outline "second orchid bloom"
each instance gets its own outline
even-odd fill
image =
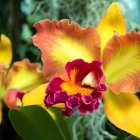
[[[51,80],[49,84],[40,86],[24,96],[23,100],[23,104],[26,105],[34,104],[45,105],[49,107],[53,105],[63,107],[62,113],[65,115],[70,116],[74,108],[77,107],[79,111],[83,114],[87,112],[91,112],[97,109],[99,105],[99,100],[103,99],[104,108],[107,116],[110,121],[119,128],[128,132],[140,138],[140,102],[138,98],[135,94],[140,85],[140,33],[135,31],[126,32],[126,24],[122,13],[119,4],[113,2],[99,23],[96,29],[92,27],[82,28],[76,23],[71,23],[67,20],[62,20],[58,21],[54,20],[44,20],[39,22],[34,25],[37,30],[37,32],[32,38],[34,45],[38,47],[42,52],[42,59],[44,66],[44,73],[47,79]]]
[[[10,66],[12,59],[12,44],[10,40],[7,36],[3,35],[1,35],[0,38],[0,124],[2,120],[2,115],[3,101],[8,107],[9,108],[17,108],[22,106],[22,102],[21,101],[24,94],[30,91],[37,86],[44,83],[45,81],[45,79],[42,72],[41,73],[40,65],[37,63],[32,63],[27,59],[25,59],[21,61],[14,62],[14,63],[10,68]]]

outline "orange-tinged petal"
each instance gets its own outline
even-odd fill
[[[0,37],[0,62],[2,62],[8,65],[10,65],[10,64],[12,60],[12,45],[10,39],[6,36],[2,34]]]
[[[2,103],[0,101],[0,125],[2,121]]]
[[[44,97],[45,99],[46,93],[45,95],[46,89],[48,84],[43,84],[39,86],[34,89],[28,93],[23,96],[22,103],[23,106],[36,105],[40,105],[44,107],[45,106],[44,101]],[[58,104],[54,106],[58,107],[62,107],[65,105],[61,104]]]
[[[114,94],[110,91],[108,93],[104,93],[103,97],[104,101],[104,106],[105,112],[108,118],[114,125],[123,130],[127,132],[140,138],[140,102],[138,98],[135,95],[127,93],[122,93],[118,95]]]
[[[104,68],[105,70],[105,74],[107,82],[110,86],[111,90],[116,93],[122,92],[126,92],[130,93],[134,92],[134,94],[140,85],[140,78],[139,80],[140,72],[140,33],[135,32],[137,31],[132,31],[124,35],[120,36],[116,35],[109,41],[104,50],[102,59]]]
[[[34,88],[38,85],[44,83],[45,81],[44,77],[41,71],[40,66],[38,63],[30,63],[28,59],[23,60],[18,62],[15,62],[12,67],[8,72],[7,79],[7,89],[14,88],[24,91],[29,91]]]
[[[106,44],[110,38],[114,35],[114,31],[121,35],[121,34],[125,34],[126,32],[126,25],[125,20],[122,13],[121,9],[118,3],[114,2],[113,2],[108,9],[105,14],[102,18],[97,27],[97,29],[100,35],[101,39],[101,52],[103,52],[103,50]]]
[[[25,93],[21,91],[20,91],[17,89],[9,89],[6,93],[4,97],[4,101],[8,108],[12,109],[16,109],[20,107],[21,107],[22,103],[21,101],[23,96]]]
[[[75,23],[71,23],[67,20],[62,20],[58,21],[54,20],[50,21],[51,20],[44,20],[39,22],[34,25],[37,30],[37,34],[32,37],[34,45],[36,45],[42,52],[42,58],[44,65],[44,74],[49,78],[55,75],[55,76],[64,75],[64,67],[67,62],[80,58],[85,60],[86,61],[93,61],[95,58],[96,60],[100,58],[100,50],[99,45],[100,41],[99,40],[99,36],[97,32],[93,27],[83,28],[79,26],[79,25]]]

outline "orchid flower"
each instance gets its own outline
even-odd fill
[[[33,43],[36,46],[42,51],[42,59],[44,66],[43,72],[50,82],[47,84],[41,85],[29,93],[24,96],[22,101],[24,105],[38,104],[39,105],[45,105],[47,108],[51,106],[63,107],[62,112],[64,115],[71,116],[74,107],[78,108],[79,112],[83,114],[87,112],[92,112],[98,108],[99,104],[99,100],[103,99],[104,109],[107,117],[113,124],[119,128],[140,138],[140,101],[135,94],[140,85],[140,33],[133,30],[127,33],[126,32],[126,24],[120,7],[118,3],[114,2],[110,6],[105,14],[100,21],[96,29],[90,26],[86,28],[82,28],[76,23],[72,23],[67,20],[62,20],[58,21],[54,20],[42,20],[34,25],[38,32],[32,37]]]
[[[10,40],[7,36],[3,35],[1,35],[0,44],[0,123],[2,119],[2,102],[6,102],[4,103],[10,108],[16,108],[20,106],[21,106],[21,100],[24,94],[32,89],[38,85],[39,85],[45,82],[45,80],[40,68],[40,65],[37,63],[30,63],[28,59],[22,60],[23,61],[14,62],[14,63],[12,67],[9,67],[10,63],[11,65],[12,57],[12,44]]]

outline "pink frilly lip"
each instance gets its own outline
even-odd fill
[[[68,117],[72,115],[74,108],[77,108],[80,113],[83,114],[87,113],[88,112],[92,113],[95,110],[97,110],[100,104],[99,100],[103,99],[102,98],[102,92],[107,90],[106,85],[103,83],[101,83],[101,80],[104,75],[100,68],[101,64],[99,61],[94,61],[90,63],[84,62],[83,60],[79,59],[78,59],[71,62],[68,62],[66,65],[66,70],[68,74],[68,75],[70,79],[70,71],[75,68],[78,69],[78,73],[76,76],[76,85],[79,86],[86,75],[91,72],[94,71],[96,72],[98,79],[97,78],[98,83],[95,88],[90,87],[92,90],[93,91],[89,94],[91,95],[82,95],[80,92],[74,93],[71,95],[68,94],[68,91],[63,90],[61,86],[62,83],[65,82],[65,81],[58,77],[56,77],[50,81],[50,82],[46,90],[46,96],[44,100],[44,102],[47,108],[59,103],[64,103],[65,107],[62,110],[62,114],[68,116]],[[81,84],[80,86],[82,86]]]

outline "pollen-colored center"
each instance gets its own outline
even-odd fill
[[[94,89],[93,89],[89,87],[90,88],[86,87],[85,87],[81,85],[75,85],[74,83],[70,82],[66,82],[62,83],[61,87],[63,91],[67,91],[67,94],[70,95],[74,95],[78,93],[82,95],[90,95],[92,93]]]

